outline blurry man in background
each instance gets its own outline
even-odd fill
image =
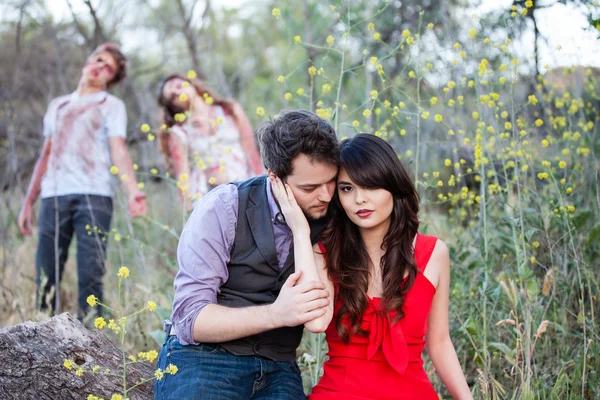
[[[86,60],[76,91],[51,100],[43,120],[43,131],[44,141],[41,154],[35,166],[18,221],[21,232],[24,236],[32,235],[33,217],[33,205],[40,196],[39,239],[36,257],[37,306],[43,310],[48,308],[48,295],[53,287],[61,280],[71,240],[75,234],[77,241],[78,297],[78,318],[82,319],[88,311],[87,296],[94,295],[102,302],[103,294],[102,276],[105,270],[106,242],[113,210],[112,197],[114,193],[112,173],[120,175],[128,194],[129,211],[132,217],[144,215],[146,211],[145,194],[138,190],[131,159],[125,143],[127,118],[124,102],[105,91],[121,81],[126,75],[127,60],[116,44],[107,43],[98,47]],[[55,313],[56,291],[50,304]],[[42,276],[48,277],[42,288]]]

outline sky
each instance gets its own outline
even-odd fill
[[[548,40],[548,45],[540,43],[541,66],[547,65],[550,69],[560,66],[582,65],[600,67],[600,43],[598,30],[585,30],[587,23],[586,19],[581,11],[561,4],[556,4],[550,7],[536,11],[537,15],[539,30]],[[496,9],[509,9],[513,0],[482,0],[480,6],[467,12],[476,15],[481,15],[486,12]],[[65,0],[45,0],[57,20],[70,19],[71,17]],[[529,32],[521,40],[519,53],[533,54],[533,32]],[[212,4],[217,7],[244,7],[250,0],[220,0]],[[136,48],[136,40],[143,41],[148,38],[140,34],[137,39],[134,33],[130,38],[131,43],[123,42],[123,47],[126,52],[130,48]],[[71,0],[76,11],[86,12],[85,6],[81,0]],[[554,3],[556,0],[541,0],[541,3]],[[472,22],[476,28],[477,18],[473,17]]]
[[[541,66],[547,65],[551,68],[562,66],[582,65],[600,67],[600,32],[596,30],[585,30],[589,25],[583,12],[572,7],[560,4],[556,4],[550,7],[536,11],[539,32],[548,39],[548,45],[540,43]],[[502,9],[509,10],[513,0],[483,0],[481,6],[474,10],[474,13],[480,14],[495,9]],[[533,29],[523,39],[524,51],[528,54],[533,54]],[[555,0],[541,0],[540,3],[555,3]]]

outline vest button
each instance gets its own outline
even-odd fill
[[[259,343],[256,343],[254,346],[254,351],[257,352],[260,350],[261,346]]]

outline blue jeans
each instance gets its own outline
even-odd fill
[[[76,194],[41,199],[39,222],[39,238],[36,259],[36,303],[42,311],[50,307],[54,312],[55,295],[48,301],[47,296],[55,284],[57,270],[61,281],[68,254],[68,249],[74,234],[77,238],[78,307],[78,318],[82,319],[86,314],[89,308],[86,300],[89,295],[94,295],[102,301],[103,297],[103,286],[102,277],[105,271],[106,249],[106,235],[109,230],[113,207],[111,198],[104,196]],[[42,288],[42,272],[47,279]],[[96,313],[100,314],[101,307],[96,307]]]
[[[176,336],[169,336],[162,348],[156,366],[163,370],[170,364],[177,366],[178,372],[174,375],[165,374],[161,380],[154,381],[154,400],[245,400],[250,399],[273,400],[305,400],[300,371],[296,363],[291,361],[272,361],[261,357],[249,356],[235,356],[216,344],[205,344],[185,346],[180,344]]]

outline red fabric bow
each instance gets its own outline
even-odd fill
[[[391,324],[390,319],[394,315],[390,313],[390,318],[378,311],[379,299],[374,299],[374,302],[369,302],[362,321],[368,321],[370,318],[369,338],[369,342],[367,350],[367,359],[371,360],[375,355],[381,346],[384,355],[387,361],[398,373],[403,374],[407,368],[409,356],[408,346],[400,323]]]

